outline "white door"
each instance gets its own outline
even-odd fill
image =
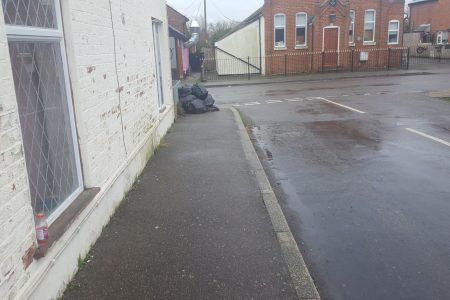
[[[156,68],[157,85],[158,93],[158,102],[160,109],[164,104],[163,81],[162,76],[162,72],[161,49],[161,34],[162,22],[161,22],[157,20],[153,20],[153,35],[154,49]]]

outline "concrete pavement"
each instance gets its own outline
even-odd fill
[[[176,123],[167,137],[164,145],[157,152],[85,260],[80,264],[81,269],[69,285],[63,299],[293,299],[302,298],[298,279],[292,275],[304,273],[309,280],[302,290],[314,291],[307,298],[317,299],[318,295],[306,269],[293,271],[299,265],[294,254],[285,253],[297,247],[294,240],[287,238],[281,248],[269,215],[265,207],[263,194],[246,155],[242,143],[242,126],[239,127],[231,111],[225,110],[215,113],[183,117]],[[283,238],[290,231],[283,231]]]

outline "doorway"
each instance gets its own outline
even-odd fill
[[[337,69],[339,65],[339,40],[340,32],[339,27],[334,26],[332,27],[325,27],[323,35],[323,49],[324,55],[323,60],[323,67],[327,69]]]
[[[152,26],[153,28],[153,38],[154,48],[156,76],[157,80],[158,100],[158,105],[161,109],[164,105],[164,93],[162,73],[162,68],[161,45],[161,38],[162,22],[153,18]]]

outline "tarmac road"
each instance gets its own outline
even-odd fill
[[[276,189],[289,223],[323,299],[450,299],[450,101],[430,97],[429,92],[449,90],[450,74],[365,78],[296,83],[289,83],[209,88],[219,104],[232,104],[250,119],[260,156],[271,174]]]

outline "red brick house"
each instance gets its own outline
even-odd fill
[[[448,41],[450,29],[450,0],[423,0],[421,1],[417,1],[409,4],[410,12],[409,18],[410,20],[410,28],[411,32],[418,32],[422,34],[421,42],[427,42],[439,45],[444,45],[448,44]]]
[[[254,57],[259,52],[266,58],[259,62],[255,60],[252,64],[252,69],[259,69],[262,74],[270,74],[279,73],[279,68],[299,68],[309,63],[309,70],[317,69],[319,62],[313,61],[305,55],[302,62],[300,55],[313,52],[327,52],[319,64],[332,65],[342,67],[344,63],[343,52],[357,50],[359,55],[363,51],[357,62],[375,59],[380,65],[387,64],[378,53],[372,55],[365,52],[377,49],[398,48],[402,46],[403,40],[402,36],[405,0],[265,0],[262,8],[238,26],[239,30],[234,32],[216,44],[219,50],[219,58],[232,56],[241,58]],[[285,56],[298,56],[295,62],[275,63],[276,57]],[[249,35],[252,29],[257,39],[251,39]],[[355,64],[353,57],[345,63],[350,64]],[[241,40],[245,40],[246,44],[239,46]],[[259,45],[248,44],[258,42]],[[337,54],[327,54],[333,51]]]
[[[402,39],[401,34],[405,0],[305,0],[301,1],[295,0],[266,0],[264,6],[263,13],[266,25],[265,37],[266,43],[266,55],[281,51],[295,52],[297,50],[307,49],[311,51],[336,50],[350,49],[354,47],[373,47],[382,48],[391,45],[402,45]]]
[[[189,49],[186,47],[184,47],[184,43],[188,40],[187,36],[186,36],[188,32],[187,27],[188,18],[171,7],[172,6],[167,5],[167,13],[169,28],[169,33],[170,55],[171,61],[172,79],[179,79],[184,77],[188,71],[189,67]]]

